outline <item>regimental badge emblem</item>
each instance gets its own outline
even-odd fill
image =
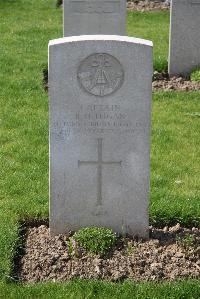
[[[98,54],[93,54],[84,59],[80,64],[78,71],[78,80],[81,86],[89,93],[98,96],[102,97],[110,94],[116,91],[120,88],[123,83],[124,79],[124,72],[121,64],[116,58],[109,54],[105,53],[96,53]]]

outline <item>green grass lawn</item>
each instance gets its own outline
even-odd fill
[[[169,12],[155,12],[151,13],[143,12],[128,12],[127,25],[127,31],[128,35],[140,38],[148,39],[153,41],[154,45],[154,69],[158,71],[167,70],[168,47],[169,21]]]
[[[47,62],[47,49],[48,41],[62,36],[62,10],[54,8],[56,1],[50,0],[0,0],[0,35],[1,39],[0,48],[0,163],[0,277],[0,298],[138,298],[200,298],[200,292],[197,281],[192,281],[169,284],[111,284],[96,282],[75,282],[68,284],[51,284],[24,286],[10,282],[9,276],[12,266],[12,258],[18,239],[19,221],[25,219],[48,217],[48,96],[42,86],[42,71]],[[154,93],[153,102],[152,119],[151,174],[151,193],[150,218],[152,223],[159,224],[175,223],[179,221],[185,225],[200,225],[200,177],[199,173],[200,155],[200,140],[199,136],[200,126],[200,92],[182,92],[162,93]],[[169,12],[143,13],[128,12],[128,35],[154,40],[154,68],[160,70],[167,67]]]
[[[50,299],[54,298],[59,299],[108,299],[112,298],[113,299],[199,299],[200,291],[200,286],[198,281],[192,281],[173,283],[165,283],[161,284],[157,283],[152,283],[134,284],[130,282],[120,283],[110,283],[95,281],[74,281],[69,283],[52,283],[23,286],[21,285],[14,285],[4,284],[2,288],[0,283],[0,292],[1,290],[0,298],[15,298],[20,299],[39,298]]]

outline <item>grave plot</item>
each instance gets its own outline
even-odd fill
[[[119,237],[115,245],[104,254],[96,254],[89,252],[84,248],[80,246],[78,242],[73,239],[73,233],[71,236],[61,235],[55,237],[51,236],[50,231],[46,225],[28,229],[26,243],[26,252],[20,261],[18,267],[18,272],[13,274],[20,280],[26,283],[32,283],[52,281],[66,281],[74,278],[91,279],[101,279],[116,282],[123,281],[127,279],[137,282],[146,281],[173,281],[179,279],[196,279],[200,278],[200,231],[198,228],[186,229],[178,225],[171,227],[166,227],[163,229],[150,228],[150,241],[145,241],[132,237]],[[104,240],[95,240],[101,242]]]
[[[166,72],[158,73],[160,72],[155,71],[153,77],[153,81],[152,86],[154,91],[186,91],[184,92],[191,91],[196,91],[200,90],[200,80],[193,80],[193,78],[187,78],[180,76],[174,76],[170,78],[168,73]]]
[[[156,11],[162,10],[160,11],[167,11],[170,7],[170,0],[163,1],[161,0],[156,1],[154,0],[141,0],[143,1],[138,0],[132,1],[127,1],[127,9],[131,11],[139,11],[143,12]]]

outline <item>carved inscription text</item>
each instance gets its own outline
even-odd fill
[[[143,122],[135,121],[132,115],[132,111],[125,110],[123,106],[118,104],[114,105],[102,104],[103,105],[92,104],[90,105],[80,105],[79,109],[76,110],[68,115],[64,121],[57,121],[53,123],[53,128],[52,133],[56,139],[60,140],[64,140],[72,136],[85,135],[98,134],[97,138],[98,137],[103,137],[108,134],[128,134],[132,135],[138,132],[145,132],[148,127],[148,124]]]
[[[191,5],[200,5],[200,0],[190,0]]]

